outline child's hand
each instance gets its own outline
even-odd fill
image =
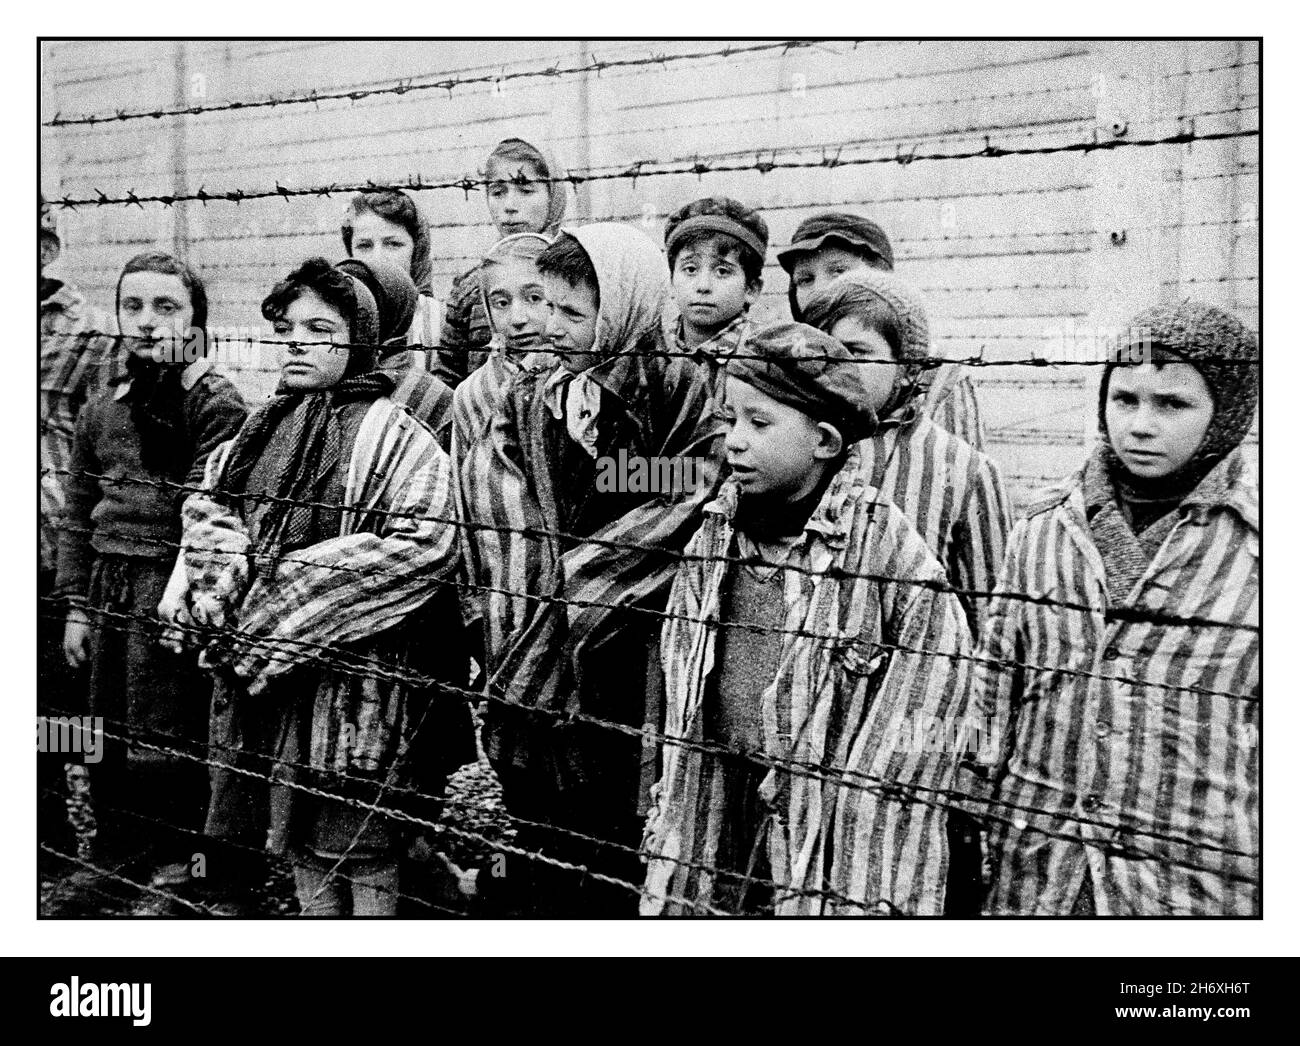
[[[219,599],[207,594],[196,594],[191,596],[190,603],[190,616],[195,624],[218,629],[225,627],[227,620],[225,604]]]
[[[72,668],[77,668],[85,663],[89,656],[90,623],[85,611],[74,607],[67,613],[63,643],[63,649],[66,661]]]

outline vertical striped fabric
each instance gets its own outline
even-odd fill
[[[422,348],[409,350],[418,368],[436,374],[437,350],[440,339],[443,320],[443,305],[438,299],[421,293],[417,301],[417,307],[407,338],[407,345],[412,346],[422,346]]]
[[[67,505],[67,484],[77,415],[84,404],[107,385],[116,355],[113,340],[95,335],[112,333],[116,328],[108,317],[90,306],[79,292],[65,284],[40,303],[39,394],[40,509],[39,552],[41,567],[52,570],[55,566],[59,531]]]
[[[930,727],[959,720],[966,697],[967,659],[970,637],[956,598],[921,586],[836,576],[836,570],[929,580],[941,578],[941,567],[901,512],[866,484],[856,446],[805,528],[804,540],[792,551],[792,564],[817,572],[785,570],[785,618],[778,675],[761,695],[765,756],[825,768],[829,781],[773,769],[761,784],[760,795],[776,816],[767,842],[778,914],[862,914],[895,908],[909,914],[942,914],[947,867],[946,817],[937,807],[912,800],[909,788],[949,788],[958,765],[958,752],[940,745],[926,750],[916,739]],[[645,838],[648,866],[642,914],[686,914],[714,898],[713,866],[722,830],[720,780],[714,759],[668,741],[663,747],[663,775],[653,791]],[[720,589],[728,566],[720,557],[738,555],[730,522],[738,495],[730,481],[711,505],[687,552],[713,561],[683,561],[674,582],[661,647],[667,686],[666,737],[704,742],[705,701],[711,698]],[[859,788],[868,781],[841,775],[853,771],[894,788]],[[834,891],[846,900],[807,894],[816,890]]]
[[[923,416],[904,425],[887,428],[860,445],[867,482],[877,487],[882,495],[900,507],[945,568],[949,581],[957,588],[991,592],[998,578],[1013,514],[1000,468],[988,457]],[[972,629],[977,631],[988,607],[988,600],[961,596]]]
[[[378,360],[378,369],[392,377],[396,384],[390,397],[429,429],[444,450],[450,451],[452,415],[452,391],[441,379],[422,368],[421,363],[424,353],[401,348],[386,351]]]
[[[995,871],[986,909],[995,914],[1069,914],[1088,874],[1099,915],[1250,915],[1259,913],[1259,635],[1255,631],[1211,625],[1108,620],[1101,611],[1069,610],[1000,597],[991,607],[982,656],[1038,668],[980,663],[974,677],[973,712],[988,731],[981,776],[993,798],[1037,811],[990,807],[990,845]],[[1088,604],[1257,626],[1259,586],[1258,498],[1254,465],[1238,449],[1224,459],[1182,504],[1181,517],[1138,582],[1126,593],[1108,593],[1102,560],[1086,522],[1081,474],[1037,503],[1013,531],[999,588]]]
[[[239,606],[238,628],[270,643],[240,650],[233,665],[248,681],[248,692],[255,695],[272,679],[319,653],[297,644],[334,645],[352,643],[388,630],[430,599],[457,566],[457,530],[453,518],[449,459],[425,428],[389,399],[380,398],[367,410],[350,455],[340,536],[284,556],[272,576],[258,575],[249,586],[246,562],[237,554],[248,549],[248,535],[237,507],[219,492],[230,443],[218,448],[209,460],[204,486],[215,493],[194,493],[183,507],[185,560],[190,591]]]
[[[528,613],[528,602],[521,594],[538,592],[549,567],[549,544],[514,532],[543,521],[528,515],[527,480],[516,459],[497,455],[495,447],[499,437],[492,433],[511,380],[522,368],[503,353],[494,352],[485,364],[457,386],[454,397],[452,451],[453,488],[458,518],[468,524],[461,534],[462,568],[467,590],[461,601],[468,620],[482,619],[487,675],[491,673],[508,639]]]
[[[531,555],[543,557],[539,595],[569,599],[569,604],[532,600],[494,671],[493,685],[510,699],[530,707],[572,708],[579,695],[571,685],[571,669],[580,667],[585,652],[628,624],[625,608],[663,603],[677,560],[661,551],[682,549],[699,523],[701,509],[718,488],[722,431],[711,410],[704,370],[691,361],[652,354],[619,356],[593,370],[602,387],[602,411],[623,410],[640,436],[631,446],[605,448],[608,455],[696,459],[698,485],[694,490],[645,494],[644,502],[566,551],[558,540],[530,541]],[[552,532],[564,530],[555,492],[562,478],[555,475],[547,444],[547,429],[564,423],[553,419],[540,394],[547,375],[542,373],[516,379],[501,419],[493,426],[496,468],[514,467],[528,478],[524,512],[528,525]]]
[[[960,365],[946,364],[937,369],[926,398],[926,412],[939,427],[963,440],[977,451],[984,451],[985,435],[979,405],[973,384]]]

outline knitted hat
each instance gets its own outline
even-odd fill
[[[777,257],[783,269],[792,276],[798,258],[827,246],[838,246],[867,255],[872,266],[892,271],[894,266],[894,254],[888,236],[880,226],[867,218],[844,212],[825,212],[805,219],[796,229],[790,245],[778,252]],[[796,290],[792,279],[788,292],[792,316],[802,319],[796,300]]]
[[[1233,313],[1205,303],[1186,300],[1178,303],[1162,304],[1141,311],[1130,320],[1127,340],[1121,344],[1120,354],[1135,358],[1148,346],[1154,360],[1182,361],[1192,365],[1203,378],[1213,398],[1214,412],[1200,447],[1180,472],[1204,475],[1243,440],[1251,428],[1258,399],[1258,339]],[[1109,444],[1106,422],[1106,407],[1110,375],[1117,364],[1106,365],[1100,385],[1099,428]]]
[[[923,395],[933,380],[935,369],[924,364],[931,354],[928,315],[919,292],[911,285],[891,272],[869,269],[844,273],[807,301],[803,321],[828,333],[842,318],[857,317],[888,340],[898,360],[905,363],[898,376],[893,394],[879,412],[882,420]]]
[[[817,421],[830,423],[838,428],[846,444],[856,442],[871,435],[876,427],[876,418],[868,403],[860,369],[847,349],[837,341],[813,327],[800,323],[778,323],[759,328],[748,337],[745,354],[730,359],[727,370],[728,379],[744,382],[783,404],[793,407]]]
[[[418,302],[418,292],[410,275],[397,266],[381,259],[367,259],[349,258],[337,263],[336,268],[361,281],[371,293],[378,312],[378,341],[382,344],[404,341],[413,320]]]

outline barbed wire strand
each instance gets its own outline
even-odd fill
[[[646,168],[652,161],[637,161],[625,169],[573,171],[557,179],[532,179],[540,184],[553,181],[576,186],[610,180],[638,180],[643,178],[755,171],[763,176],[775,170],[807,170],[887,164],[907,166],[915,162],[927,162],[1088,153],[1259,137],[1258,128],[1203,132],[1190,127],[1173,134],[1143,139],[1122,137],[1105,139],[1099,137],[1055,145],[1025,146],[996,146],[986,136],[984,148],[929,152],[896,150],[892,155],[844,158],[840,152],[815,159],[781,161],[761,158],[774,152],[769,149],[749,150],[758,158],[751,162],[712,162],[706,157],[656,168]],[[202,186],[196,193],[137,194],[133,189],[118,197],[94,188],[95,197],[65,197],[48,199],[48,204],[72,210],[79,207],[134,206],[155,202],[167,207],[186,201],[235,203],[280,197],[286,200],[308,196],[329,197],[339,194],[396,189],[408,191],[460,190],[466,192],[489,185],[488,179],[465,176],[454,180],[426,181],[420,175],[403,181],[343,183],[296,188],[277,183],[274,189],[240,189],[208,193]]]
[[[969,589],[952,585],[948,580],[913,578],[837,568],[822,570],[800,564],[766,559],[761,556],[703,555],[658,545],[652,549],[658,555],[683,562],[707,564],[721,562],[740,567],[777,568],[810,576],[916,586],[936,592],[978,599],[1005,599],[1101,615],[1108,620],[1187,627],[1213,627],[1256,633],[1260,626],[1197,616],[1172,615],[1157,611],[1123,607],[1113,608],[1055,598],[1040,594],[998,590]],[[354,510],[357,506],[283,497],[263,491],[230,492],[223,489],[189,485],[156,477],[112,476],[87,470],[43,469],[40,474],[76,474],[110,485],[136,484],[231,499],[346,512]],[[646,545],[536,527],[511,527],[436,515],[366,506],[369,515],[430,521],[468,530],[515,535],[532,539],[592,544],[617,550],[648,551]],[[244,558],[249,554],[150,538],[151,542],[166,547]],[[308,566],[356,572],[360,569],[292,560]],[[505,590],[506,594],[528,597],[528,593]],[[95,531],[78,527],[76,532],[90,534]],[[359,571],[385,576],[383,571]]]
[[[1166,843],[1196,847],[1237,857],[1253,858],[1257,856],[1243,851],[1203,844],[1180,836],[1138,827],[1124,827],[1067,812],[1015,803],[988,795],[900,783],[895,780],[847,768],[828,767],[823,764],[786,759],[753,750],[741,750],[664,733],[648,726],[636,727],[573,710],[559,710],[521,704],[489,689],[475,691],[415,672],[405,667],[360,669],[337,656],[343,649],[286,638],[261,645],[273,648],[267,660],[299,665],[302,661],[284,648],[298,646],[327,652],[309,654],[307,660],[317,666],[347,675],[386,679],[421,689],[433,689],[472,701],[483,700],[515,709],[524,709],[551,719],[558,725],[585,724],[640,740],[643,749],[648,742],[676,747],[710,756],[724,755],[752,762],[756,765],[887,797],[890,790],[908,789],[958,796],[966,802],[1002,807],[1015,812],[1045,816],[1077,824],[1150,837]],[[221,630],[191,626],[171,626],[207,638],[217,635],[238,645],[258,645],[256,641],[233,630]],[[144,615],[105,611],[104,616],[125,621],[147,621],[156,634],[160,623]],[[361,655],[357,660],[375,663],[378,659]],[[955,806],[959,811],[970,812],[967,806]],[[889,644],[877,644],[889,650]]]
[[[412,78],[382,87],[334,91],[313,91],[308,94],[235,101],[216,104],[131,111],[119,110],[113,113],[66,117],[58,113],[41,126],[65,127],[178,116],[192,116],[218,112],[251,110],[340,100],[353,102],[372,97],[432,91],[453,94],[456,88],[472,85],[496,84],[531,78],[553,78],[602,72],[609,69],[654,66],[666,67],[670,63],[775,51],[787,52],[813,46],[820,41],[810,40],[785,40],[751,45],[733,45],[714,51],[647,55],[639,58],[602,60],[594,58],[586,63],[562,67],[558,63],[547,68],[445,78],[428,82],[417,82]]]

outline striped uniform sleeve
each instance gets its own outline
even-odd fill
[[[837,889],[872,903],[882,901],[905,914],[938,915],[943,913],[947,868],[946,809],[958,762],[958,745],[968,692],[970,636],[960,603],[953,595],[920,585],[894,581],[881,586],[881,644],[889,657],[865,720],[849,754],[847,768],[874,783],[872,787],[853,787],[853,798],[840,805],[835,852],[840,853]],[[890,508],[881,536],[870,535],[873,548],[867,570],[891,577],[941,581],[943,569],[901,513]]]
[[[950,575],[955,587],[988,593],[993,591],[1001,568],[1012,520],[1012,507],[1000,468],[984,454],[976,452],[971,456],[971,481],[963,511],[954,526]],[[971,627],[978,633],[987,616],[989,597],[968,596],[964,598],[971,612]]]
[[[969,377],[962,371],[930,407],[930,416],[937,425],[964,440],[977,451],[984,451],[985,438],[980,409],[974,386]]]
[[[1016,722],[1024,682],[1021,665],[1025,659],[1021,632],[1025,602],[1006,595],[1027,592],[1026,561],[1032,553],[1031,531],[1034,521],[1022,520],[1011,533],[1005,562],[980,630],[980,642],[970,676],[969,716],[980,742],[978,748],[965,757],[959,780],[960,790],[986,799],[1009,762],[1014,745]]]
[[[455,486],[459,516],[467,525],[462,536],[462,561],[467,585],[466,602],[474,618],[483,618],[485,651],[489,674],[496,668],[509,639],[539,603],[526,597],[544,591],[551,561],[548,543],[521,531],[543,525],[538,511],[528,492],[528,484],[512,433],[513,421],[498,410],[506,401],[509,379],[489,362],[456,389]]]
[[[389,413],[378,452],[359,462],[358,450],[366,438],[365,428],[358,437],[350,472],[364,484],[360,504],[379,510],[375,532],[350,532],[284,556],[271,577],[260,575],[247,594],[240,615],[241,631],[260,642],[240,652],[234,663],[235,672],[248,680],[249,693],[259,693],[273,677],[317,656],[313,647],[350,643],[394,626],[434,595],[443,579],[455,569],[456,527],[447,521],[452,509],[449,460],[426,429],[406,417],[404,426]],[[382,484],[382,494],[369,499],[364,489],[368,477]]]
[[[707,388],[698,375],[670,433],[657,456],[690,459],[697,463],[694,490],[662,494],[635,508],[590,536],[590,540],[565,554],[562,562],[570,598],[579,602],[569,606],[570,639],[576,647],[595,642],[617,626],[617,618],[609,607],[580,605],[583,600],[622,607],[640,605],[658,594],[662,598],[671,582],[678,557],[663,552],[683,549],[699,525],[703,505],[714,498],[721,478],[721,439],[719,423],[709,408]],[[600,544],[607,541],[618,547]]]

